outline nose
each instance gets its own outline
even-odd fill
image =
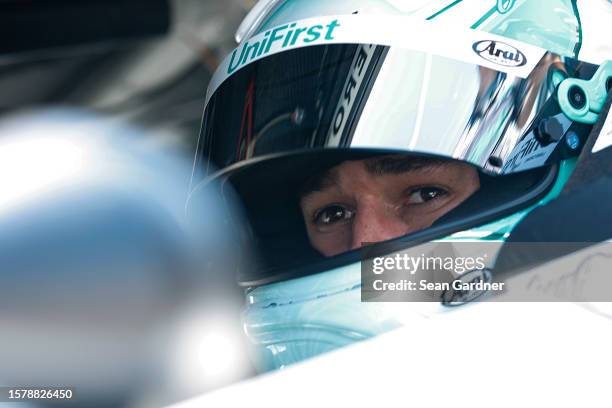
[[[410,226],[398,216],[396,209],[391,205],[377,197],[373,197],[362,198],[358,204],[356,213],[352,225],[352,236],[351,249],[360,248],[363,244],[381,242],[407,234],[410,230]]]

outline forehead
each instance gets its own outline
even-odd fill
[[[363,160],[366,169],[370,174],[374,175],[397,174],[414,171],[435,168],[453,163],[451,162],[453,161],[433,158],[415,157],[408,157],[400,155],[387,155]]]
[[[388,155],[379,157],[353,161],[346,161],[332,168],[317,174],[310,178],[305,184],[301,190],[301,196],[317,191],[324,190],[341,184],[341,177],[346,176],[351,177],[351,173],[359,171],[363,171],[372,176],[398,175],[413,172],[424,172],[455,164],[456,162],[448,160],[432,158],[414,157],[409,157],[398,155]]]

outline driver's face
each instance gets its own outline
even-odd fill
[[[429,227],[433,222],[458,205],[478,189],[480,185],[477,171],[472,167],[458,162],[396,156],[383,156],[372,159],[343,162],[310,183],[303,192],[300,203],[309,239],[314,248],[327,257],[360,247],[364,243],[381,242]]]

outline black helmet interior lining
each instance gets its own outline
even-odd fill
[[[243,166],[239,165],[228,170],[224,177],[236,190],[245,206],[246,218],[250,220],[252,238],[261,257],[259,268],[244,268],[250,272],[237,277],[243,286],[253,286],[307,275],[360,260],[360,249],[327,258],[319,254],[309,243],[299,204],[300,189],[313,175],[327,170],[347,160],[359,160],[386,154],[398,154],[398,152],[368,149],[335,149],[295,153],[264,158]],[[456,208],[436,221],[431,227],[393,240],[407,246],[446,236],[452,233],[484,224],[532,205],[548,191],[554,182],[557,170],[557,166],[547,166],[505,176],[491,176],[479,171],[481,188]],[[416,157],[433,156],[411,154]]]

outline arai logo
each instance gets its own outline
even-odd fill
[[[499,65],[514,67],[522,66],[526,64],[527,60],[524,54],[513,46],[498,41],[490,40],[482,40],[473,44],[472,48],[479,56],[486,60]]]

